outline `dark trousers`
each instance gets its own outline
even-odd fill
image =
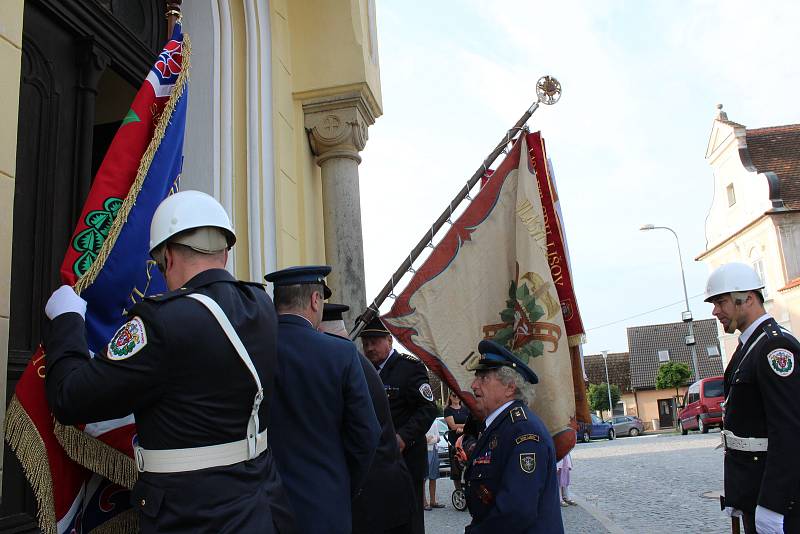
[[[424,534],[425,532],[423,499],[424,501],[424,488],[423,490],[424,479],[414,479],[413,483],[415,494],[415,507],[411,522],[412,524],[412,530],[414,534]]]

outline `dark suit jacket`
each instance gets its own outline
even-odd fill
[[[197,275],[181,289],[144,300],[128,311],[132,321],[119,329],[136,335],[114,336],[114,346],[89,359],[83,319],[76,312],[61,315],[52,320],[46,342],[46,393],[56,419],[66,424],[86,423],[135,415],[139,442],[146,449],[178,449],[232,442],[244,439],[257,385],[219,325],[203,305],[184,295],[195,292],[212,297],[226,314],[247,349],[259,375],[265,395],[260,408],[260,430],[266,428],[276,365],[275,343],[277,322],[274,306],[261,285],[236,281],[226,270],[212,268]],[[291,515],[269,450],[257,458],[229,466],[179,473],[142,473],[132,493],[132,503],[139,509],[141,532],[274,532],[273,517],[281,532],[291,532]]]
[[[279,316],[278,351],[279,362],[275,393],[270,415],[269,438],[291,504],[294,509],[299,529],[302,534],[351,532],[351,499],[363,482],[376,450],[380,431],[360,362],[360,355],[352,342],[316,331],[308,320],[296,315],[284,314]]]
[[[388,400],[381,379],[371,363],[361,354],[360,360],[369,389],[370,396],[381,428],[379,443],[374,460],[369,470],[365,484],[353,502],[353,534],[375,534],[410,523],[414,502],[414,490],[409,472],[400,454]]]
[[[426,367],[417,357],[393,351],[379,373],[388,397],[393,421],[396,431],[404,441],[406,446],[403,452],[404,459],[415,483],[424,479],[427,472],[427,447],[425,435],[438,413],[433,399]]]

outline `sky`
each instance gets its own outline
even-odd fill
[[[709,318],[711,309],[702,299],[708,268],[693,259],[706,249],[704,225],[712,199],[713,175],[704,155],[718,103],[722,103],[729,118],[750,128],[800,123],[800,71],[798,67],[800,2],[677,1],[669,2],[612,1],[566,2],[513,1],[388,1],[376,2],[383,113],[370,128],[360,173],[367,298],[371,302],[434,221],[511,126],[535,100],[535,82],[546,73],[560,80],[564,93],[557,105],[540,107],[528,124],[532,131],[541,130],[553,164],[563,212],[577,298],[587,334],[586,353],[627,351],[626,327],[678,321],[685,306],[675,238],[666,230],[640,232],[643,223],[672,227],[680,238],[690,307],[696,319]]]

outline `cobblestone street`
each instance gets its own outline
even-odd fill
[[[718,496],[723,486],[723,455],[721,449],[714,449],[720,442],[718,430],[705,435],[692,432],[686,436],[671,434],[646,435],[635,438],[623,438],[612,441],[602,440],[577,445],[572,454],[574,466],[571,487],[577,495],[590,504],[595,506],[624,532],[639,533],[670,533],[674,532],[719,533],[730,532],[730,521],[720,513]]]
[[[705,435],[694,433],[684,436],[669,434],[648,434],[635,438],[623,438],[611,441],[603,440],[577,445],[572,454],[574,466],[571,489],[582,506],[562,509],[565,532],[571,534],[619,533],[654,534],[680,532],[723,534],[730,531],[730,522],[720,513],[718,496],[722,489],[722,450],[714,448],[720,443],[718,430]],[[453,485],[449,479],[439,479],[437,486],[438,499],[446,508],[425,512],[426,532],[430,534],[461,533],[470,520],[468,512],[457,512],[450,501]]]

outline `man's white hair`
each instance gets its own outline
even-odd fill
[[[513,383],[516,387],[514,399],[523,401],[527,406],[531,406],[535,398],[535,387],[512,368],[504,366],[495,371],[501,383],[505,385],[509,385]]]

